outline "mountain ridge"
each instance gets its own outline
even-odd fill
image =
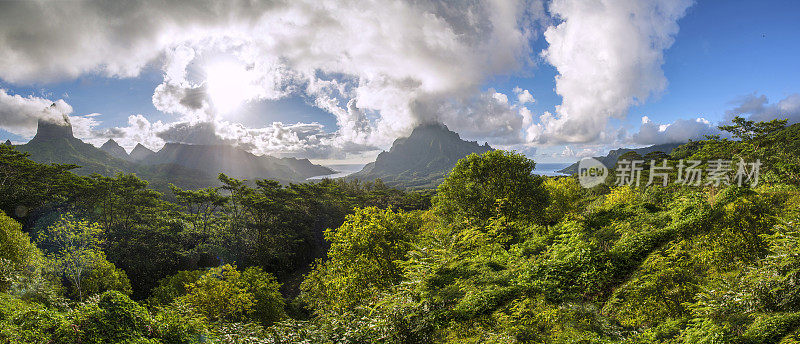
[[[319,165],[315,165],[306,159],[286,158],[278,158],[270,156],[259,156],[232,146],[222,145],[197,145],[181,143],[167,143],[162,149],[144,158],[140,162],[148,165],[167,163],[171,163],[198,170],[213,170],[219,173],[224,173],[236,178],[256,179],[273,179],[284,182],[302,181],[310,177],[336,173],[332,169]]]
[[[217,177],[219,173],[226,173],[235,178],[248,179],[273,179],[283,183],[301,182],[310,176],[336,173],[332,169],[311,163],[308,159],[284,158],[277,158],[269,156],[257,156],[243,150],[230,146],[214,149],[209,146],[169,143],[157,153],[138,143],[129,156],[122,147],[111,138],[100,149],[75,137],[69,122],[65,117],[64,122],[39,120],[36,135],[27,144],[14,146],[17,150],[29,153],[32,160],[42,163],[70,164],[80,166],[73,171],[80,175],[100,174],[107,176],[113,176],[119,173],[134,173],[151,182],[154,188],[161,191],[168,191],[168,184],[172,183],[184,188],[198,188],[215,186],[219,184]],[[238,173],[235,166],[256,166],[248,173]],[[220,163],[220,157],[238,157],[244,160],[228,159],[222,161],[235,168],[227,169]],[[194,158],[183,156],[175,150],[195,150]]]

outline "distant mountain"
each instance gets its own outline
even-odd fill
[[[81,175],[88,175],[94,173],[110,176],[120,173],[135,173],[140,177],[149,181],[154,188],[161,191],[167,191],[169,182],[185,188],[196,188],[214,186],[219,184],[217,177],[219,173],[225,173],[234,178],[253,179],[273,179],[284,183],[305,181],[309,177],[336,173],[332,169],[311,163],[308,159],[280,158],[268,156],[258,156],[231,146],[193,145],[174,143],[168,143],[157,153],[139,144],[129,154],[113,140],[109,140],[99,149],[74,137],[68,117],[63,119],[54,122],[42,120],[38,122],[37,134],[27,144],[15,146],[17,150],[29,153],[32,160],[42,163],[74,164],[81,167],[73,171]]]
[[[308,159],[282,158],[277,158],[269,156],[258,156],[243,150],[228,145],[195,145],[179,143],[167,143],[161,150],[141,160],[145,164],[174,164],[214,174],[223,173],[235,178],[256,179],[272,179],[284,182],[296,182],[303,181],[310,177],[336,173],[332,169],[311,163]]]
[[[155,155],[155,152],[142,145],[141,143],[138,143],[130,153],[129,156],[130,160],[138,162],[142,161],[146,159],[150,158]]]
[[[312,163],[307,159],[300,159],[292,157],[279,158],[282,163],[287,165],[299,175],[305,179],[312,177],[319,176],[328,175],[337,173],[337,171],[331,168],[324,166]]]
[[[207,174],[202,172],[175,165],[165,165],[151,166],[143,165],[117,158],[73,136],[71,126],[66,118],[62,121],[55,123],[39,119],[36,136],[24,145],[14,146],[17,150],[29,153],[32,160],[41,163],[75,164],[81,167],[73,170],[76,174],[85,175],[96,173],[107,176],[112,176],[118,173],[135,173],[140,177],[150,182],[152,187],[160,191],[168,191],[168,183],[172,183],[185,188],[197,188],[217,185],[216,175]]]
[[[462,140],[458,134],[448,129],[443,123],[421,125],[415,128],[409,137],[396,139],[389,151],[380,153],[374,162],[368,164],[360,171],[347,177],[349,179],[371,180],[379,178],[387,185],[414,189],[433,188],[439,185],[455,165],[458,160],[472,153],[482,154],[493,149],[488,144],[480,145],[476,142]]]
[[[10,146],[12,146],[13,145],[11,141],[9,140],[11,139],[7,139],[4,144]]]
[[[670,143],[668,144],[655,145],[647,147],[634,149],[628,148],[622,148],[610,151],[606,156],[598,157],[593,157],[609,168],[614,168],[620,156],[631,151],[643,156],[652,152],[661,152],[669,154],[675,149],[684,143]],[[568,174],[575,174],[578,170],[578,164],[577,162],[557,172]]]
[[[103,151],[114,157],[125,160],[129,160],[130,157],[123,147],[121,147],[114,139],[110,139],[99,148]]]
[[[66,117],[63,121],[53,122],[42,120],[38,121],[37,134],[28,143],[16,146],[17,150],[30,153],[32,160],[43,163],[75,164],[81,166],[75,173],[86,175],[93,173],[97,173],[105,175],[112,175],[119,172],[130,172],[136,169],[134,165],[126,161],[116,158],[101,150],[74,137],[72,132],[72,128]]]

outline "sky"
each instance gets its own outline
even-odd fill
[[[157,151],[167,142],[234,145],[257,154],[303,157],[321,163],[366,163],[422,122],[442,122],[466,139],[523,153],[538,162],[571,162],[583,157],[605,154],[610,149],[685,141],[719,133],[716,127],[737,116],[758,120],[787,118],[793,123],[800,120],[800,1],[585,0],[398,1],[241,1],[111,2],[0,2],[0,139],[22,144],[34,136],[37,121],[69,117],[77,137],[98,146],[111,138],[130,151],[138,142]]]

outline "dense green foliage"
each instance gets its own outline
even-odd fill
[[[18,279],[22,278],[31,277],[31,275],[41,274],[44,261],[41,251],[33,244],[27,234],[22,231],[20,225],[0,211],[0,292],[8,292]]]
[[[401,270],[397,263],[404,258],[417,234],[421,222],[417,213],[397,213],[391,210],[382,210],[372,207],[359,210],[354,214],[348,216],[344,224],[339,229],[326,231],[326,240],[331,243],[327,261],[320,260],[312,273],[307,276],[302,286],[305,298],[316,309],[343,310],[362,302],[364,297],[369,297],[399,282],[401,277]]]
[[[504,216],[512,220],[523,217],[542,218],[542,212],[547,203],[548,194],[541,185],[543,181],[541,177],[532,174],[535,163],[523,156],[502,151],[490,151],[482,155],[472,154],[458,162],[446,180],[439,186],[435,201],[439,215],[449,222],[460,218],[475,219],[488,219],[495,215]]]
[[[800,183],[797,178],[800,125],[786,126],[785,122],[754,123],[738,119],[727,129],[734,139],[714,137],[688,143],[671,152],[650,152],[641,158],[677,160],[760,159],[763,163],[759,185],[663,185],[616,186],[613,180],[592,189],[581,188],[575,177],[542,177],[531,175],[535,163],[516,153],[494,151],[461,159],[431,200],[424,194],[406,193],[375,184],[332,181],[284,186],[272,181],[246,182],[221,176],[222,187],[195,190],[171,189],[177,202],[167,202],[145,182],[132,175],[77,177],[65,167],[37,165],[9,148],[0,147],[4,177],[15,178],[34,198],[8,184],[10,201],[4,200],[0,223],[0,259],[5,262],[0,283],[0,342],[48,343],[648,343],[800,343]],[[35,171],[51,174],[53,182],[46,187],[39,178],[24,176]],[[15,201],[30,211],[16,211]],[[643,170],[644,181],[655,171]]]

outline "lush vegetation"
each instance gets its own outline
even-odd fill
[[[650,152],[644,159],[693,160],[762,160],[759,184],[616,186],[613,179],[591,189],[582,189],[574,177],[545,178],[531,174],[535,162],[513,152],[493,151],[461,159],[433,196],[399,191],[374,183],[332,181],[284,186],[272,181],[257,181],[254,187],[221,174],[222,187],[196,190],[173,189],[174,204],[133,175],[78,177],[69,172],[70,166],[35,164],[12,148],[0,147],[0,218],[0,341],[42,343],[604,343],[800,343],[800,125],[787,126],[782,120],[759,124],[740,119],[725,128],[734,138],[710,137],[681,146],[672,152]],[[653,171],[644,169],[645,182]]]

